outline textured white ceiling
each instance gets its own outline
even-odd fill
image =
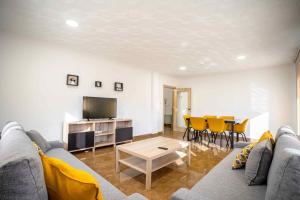
[[[191,75],[220,72],[262,67],[278,66],[294,62],[297,49],[300,45],[300,0],[294,0],[147,0],[52,0],[0,0],[0,29],[10,32],[23,34],[95,53],[99,56],[125,63],[140,68],[146,68],[172,75]],[[65,19],[72,19],[79,22],[79,27],[75,29],[65,26]],[[246,54],[248,59],[238,62],[235,58],[240,54]],[[187,70],[183,72],[177,69],[181,66],[186,66]]]

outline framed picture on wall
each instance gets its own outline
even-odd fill
[[[95,81],[95,87],[102,87],[102,82],[100,81]]]
[[[78,86],[79,84],[79,76],[75,75],[68,74],[67,76],[67,80],[66,84],[72,86]]]
[[[114,87],[115,91],[123,91],[123,83],[117,82],[115,82]]]

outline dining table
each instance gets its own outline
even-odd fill
[[[228,119],[224,119],[225,124],[229,124],[230,126],[229,136],[230,138],[230,148],[233,149],[234,147],[234,125],[239,124],[240,120],[236,119],[234,120]],[[188,127],[187,128],[187,140],[190,141],[191,141],[190,136],[191,125],[190,124],[190,118],[186,118]],[[207,123],[207,120],[206,121]]]

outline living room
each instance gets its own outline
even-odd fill
[[[267,0],[254,2],[249,0],[241,1],[133,1],[33,1],[1,0],[0,5],[0,128],[1,132],[0,147],[0,199],[174,199],[300,199],[299,155],[300,145],[298,137],[300,109],[299,95],[300,81],[300,2],[296,0],[282,1]],[[249,184],[248,168],[253,167],[246,159],[240,169],[231,169],[240,152],[249,151],[246,158],[265,160],[263,181]],[[54,174],[54,164],[64,166],[70,176],[61,178],[62,174]],[[260,157],[254,153],[263,143],[267,146],[261,152],[270,154]],[[218,122],[222,123],[222,131],[212,128]],[[167,86],[169,90],[168,105],[164,90]],[[33,170],[37,173],[31,177],[25,170]],[[79,176],[83,181],[74,182],[74,176]],[[24,159],[30,166],[37,165],[34,169],[24,164]],[[92,187],[83,184],[87,179]],[[287,173],[280,173],[285,165]],[[285,164],[291,158],[291,166]],[[53,162],[50,168],[47,162]],[[166,117],[166,106],[169,110]]]

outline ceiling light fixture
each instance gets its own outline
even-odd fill
[[[187,69],[186,66],[181,66],[180,65],[179,70],[184,71]]]
[[[65,21],[66,25],[67,25],[71,27],[78,27],[79,26],[78,22],[77,22],[73,20],[67,20]]]
[[[246,55],[239,55],[235,58],[238,60],[242,60],[246,59]]]
[[[188,42],[182,42],[181,45],[181,47],[185,47],[188,46]]]

